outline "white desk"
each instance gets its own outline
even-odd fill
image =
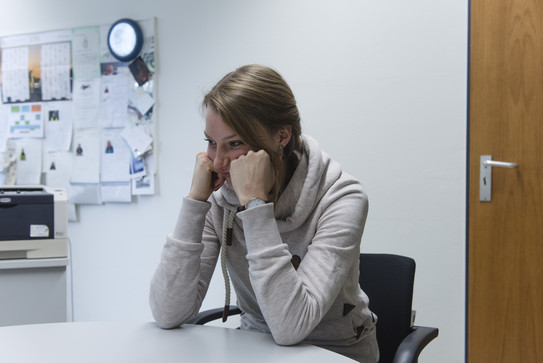
[[[221,362],[249,363],[284,362],[309,362],[314,363],[353,362],[351,359],[324,349],[304,344],[286,347],[275,345],[271,335],[210,326],[184,325],[180,328],[171,330],[161,329],[154,323],[116,322],[76,322],[72,323],[43,324],[0,327],[0,362],[21,363],[83,363],[110,362],[121,363],[125,362],[134,363],[203,362],[208,363]]]

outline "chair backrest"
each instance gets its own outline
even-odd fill
[[[396,351],[402,339],[411,332],[411,316],[415,267],[415,261],[409,257],[387,254],[360,254],[360,267],[359,282],[361,287],[370,299],[369,308],[378,316],[377,327],[377,336],[380,352],[380,363],[392,362]]]

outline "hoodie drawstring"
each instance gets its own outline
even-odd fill
[[[222,233],[222,237],[221,256],[220,255],[222,273],[224,278],[225,286],[225,303],[222,320],[224,322],[226,322],[228,315],[230,303],[230,299],[231,291],[229,274],[227,269],[226,250],[226,246],[231,246],[232,242],[232,237],[234,220],[236,213],[233,211],[223,208],[224,212]]]

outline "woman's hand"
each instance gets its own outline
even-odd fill
[[[267,201],[268,195],[275,182],[275,178],[270,158],[268,154],[263,150],[259,150],[258,152],[250,151],[246,154],[232,161],[230,167],[230,177],[233,188],[242,206],[246,205],[250,200],[257,197]]]
[[[190,192],[187,198],[203,201],[207,201],[212,192],[218,189],[223,185],[225,181],[224,177],[218,175],[213,170],[213,162],[205,152],[201,152],[196,155],[196,160]]]

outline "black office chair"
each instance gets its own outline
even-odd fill
[[[431,341],[438,336],[438,329],[429,327],[411,325],[412,303],[415,269],[415,261],[409,257],[387,254],[360,254],[360,266],[359,283],[370,299],[370,309],[378,316],[377,329],[377,337],[380,353],[380,363],[416,363],[423,348]],[[201,325],[223,317],[223,307],[200,312],[190,323]],[[240,309],[234,305],[229,310],[228,315],[241,314]]]
[[[370,299],[369,308],[378,316],[377,327],[377,336],[380,352],[380,363],[413,363],[417,362],[422,349],[431,341],[438,336],[438,328],[411,326],[412,302],[416,262],[412,258],[389,254],[360,254],[360,267],[359,282],[361,287]]]

